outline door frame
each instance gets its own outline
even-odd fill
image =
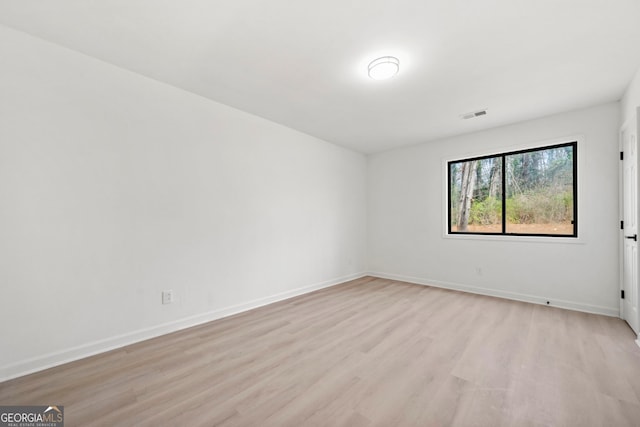
[[[620,295],[624,289],[624,229],[619,226],[619,243],[618,247],[619,253],[618,257],[619,263],[619,287],[618,291],[619,303],[619,317],[624,320],[624,302]],[[620,224],[622,224],[624,217],[624,164],[621,159],[618,163],[619,186],[618,184],[619,200],[619,212]],[[629,120],[626,120],[620,127],[618,131],[618,152],[623,153],[624,149],[623,133],[624,129],[628,126]]]

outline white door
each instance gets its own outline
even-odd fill
[[[621,138],[623,153],[623,175],[622,190],[623,199],[622,203],[623,209],[623,253],[622,284],[624,295],[622,306],[622,313],[623,317],[637,334],[640,332],[640,321],[638,305],[638,221],[637,178],[638,180],[637,167],[638,162],[636,118],[627,123],[621,130]]]

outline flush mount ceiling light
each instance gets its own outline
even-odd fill
[[[399,61],[396,57],[390,56],[386,56],[375,59],[368,66],[368,73],[369,77],[375,80],[383,80],[388,79],[395,76],[399,71]]]

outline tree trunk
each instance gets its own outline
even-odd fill
[[[476,176],[478,161],[471,161],[463,163],[462,168],[461,188],[459,210],[457,221],[457,231],[467,231],[470,212],[477,174]]]
[[[497,198],[498,194],[498,189],[502,182],[501,175],[502,168],[501,167],[501,160],[500,162],[496,159],[494,159],[490,175],[489,196],[491,198]]]

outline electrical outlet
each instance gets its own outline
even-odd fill
[[[173,290],[164,290],[166,291],[162,291],[162,304],[170,304],[174,302],[174,297]]]

